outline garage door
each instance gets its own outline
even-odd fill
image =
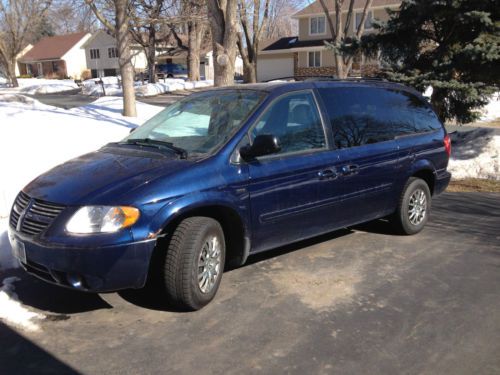
[[[259,58],[258,61],[257,75],[258,81],[266,81],[280,78],[285,77],[289,77],[294,75],[294,69],[293,56],[288,57],[280,58]]]

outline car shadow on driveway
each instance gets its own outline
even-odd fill
[[[63,320],[68,318],[70,314],[86,312],[101,309],[113,308],[97,294],[88,293],[76,291],[53,285],[37,279],[37,278],[28,274],[23,269],[13,269],[2,272],[2,279],[13,277],[19,278],[15,283],[15,292],[18,298],[24,305],[32,307],[45,312],[52,313],[56,315],[48,315],[48,320]]]

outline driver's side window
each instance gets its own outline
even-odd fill
[[[299,93],[287,95],[277,100],[266,111],[252,131],[251,134],[252,141],[257,135],[268,134],[278,137],[281,147],[280,154],[325,148],[326,144],[325,135],[316,104],[312,94],[307,92],[301,92]]]

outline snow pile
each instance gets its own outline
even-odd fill
[[[493,121],[499,119],[500,119],[500,92],[498,92],[492,96],[488,104],[481,110],[482,114],[481,119],[480,117],[480,122],[486,122]]]
[[[74,90],[79,88],[77,84],[72,80],[43,79],[33,78],[18,78],[19,87],[15,88],[3,88],[0,92],[17,93],[32,94],[41,94],[56,93],[70,91]]]
[[[154,84],[147,83],[143,85],[140,81],[135,82],[136,95],[141,97],[154,96],[170,92],[182,90],[188,90],[196,88],[201,88],[213,86],[213,81],[211,80],[189,82],[182,79],[168,78],[166,79]],[[87,80],[83,82],[83,93],[87,95],[98,96],[110,95],[117,96],[122,95],[122,90],[121,85],[117,77],[102,77],[103,85],[96,83],[98,79]]]
[[[448,169],[452,174],[452,178],[456,180],[471,178],[479,178],[500,180],[500,135],[495,135],[493,130],[479,128],[468,132],[452,133],[452,154],[449,163]]]
[[[40,327],[36,322],[45,318],[43,314],[36,313],[29,310],[20,303],[13,284],[21,279],[14,277],[10,277],[3,280],[3,285],[0,289],[0,319],[6,323],[23,329],[29,331],[39,331]]]
[[[12,255],[10,243],[8,237],[7,231],[8,221],[7,219],[0,219],[0,271],[3,270],[11,269],[19,267],[19,263]]]
[[[135,127],[159,112],[162,108],[137,102],[138,118],[122,117],[122,99],[115,97],[104,97],[86,106],[66,110],[46,105],[21,95],[0,95],[0,158],[1,162],[0,167],[0,217],[7,217],[12,203],[18,192],[35,177],[51,168],[72,158],[97,149],[107,143],[122,139]]]

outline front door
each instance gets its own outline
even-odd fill
[[[260,134],[271,134],[279,138],[282,150],[276,154],[258,158],[249,163],[249,189],[253,231],[252,248],[254,252],[264,250],[309,237],[324,231],[325,222],[335,220],[335,210],[332,206],[331,197],[340,194],[340,183],[335,185],[335,171],[337,160],[337,154],[329,150],[324,129],[313,92],[308,90],[287,94],[275,100],[264,113],[250,132],[251,139]],[[326,221],[325,215],[330,215]]]

